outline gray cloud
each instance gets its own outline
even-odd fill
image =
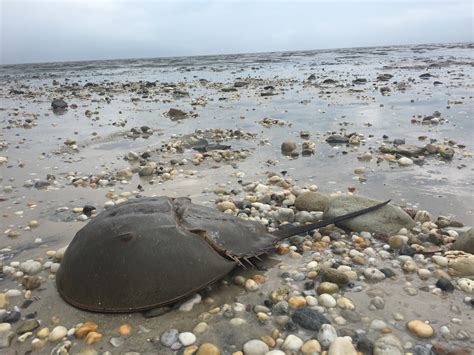
[[[62,0],[1,0],[1,63],[11,63],[126,58],[252,52],[400,44],[446,42],[467,42],[473,39],[472,1],[415,1],[273,1],[192,1]]]

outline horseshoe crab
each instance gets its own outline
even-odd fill
[[[284,238],[302,233],[366,213],[383,206],[390,201],[342,216],[312,224],[283,229],[270,234],[262,224],[245,220],[205,207],[194,204],[187,198],[156,197],[131,200],[102,212],[78,232],[67,249],[56,277],[57,288],[64,300],[76,307],[91,311],[104,312],[127,312],[140,311],[176,302],[200,290],[222,278],[235,267],[271,250],[275,243]]]

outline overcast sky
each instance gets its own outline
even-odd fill
[[[82,60],[194,55],[295,50],[420,43],[473,42],[473,0],[388,0],[276,1],[176,0],[172,1],[128,0],[1,0],[1,64]]]

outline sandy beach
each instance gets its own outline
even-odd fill
[[[329,354],[470,354],[474,344],[473,332],[474,246],[473,139],[473,44],[425,45],[174,58],[9,65],[0,66],[0,205],[1,209],[0,276],[0,353],[103,354],[317,354],[325,351]],[[65,250],[77,231],[102,211],[136,198],[154,196],[187,197],[197,204],[264,224],[271,233],[285,224],[306,224],[343,211],[360,208],[367,199],[392,202],[386,215],[374,213],[361,222],[332,226],[282,241],[263,261],[254,260],[255,268],[237,268],[221,280],[181,303],[143,313],[105,314],[82,311],[66,303],[57,292],[55,278]]]

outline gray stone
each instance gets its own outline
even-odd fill
[[[317,336],[317,340],[319,341],[323,348],[328,348],[331,343],[337,338],[337,332],[335,328],[332,325],[328,324],[323,324],[320,329]]]
[[[172,345],[178,341],[178,339],[179,333],[177,329],[172,329],[165,331],[160,337],[160,341],[163,345],[167,347],[171,347]]]
[[[453,250],[458,250],[474,254],[474,228],[471,228],[465,232],[461,232],[454,243],[452,247]]]
[[[286,141],[281,144],[281,153],[287,155],[296,150],[297,147],[295,142],[291,141]]]
[[[310,192],[304,192],[299,195],[298,196],[295,201],[295,206],[298,210],[303,211],[326,211],[328,207],[329,203],[329,198],[321,193],[308,191]]]
[[[292,317],[293,322],[299,325],[303,328],[310,330],[314,330],[319,331],[319,330],[323,324],[331,324],[323,315],[316,311],[311,309],[305,308],[300,308],[295,311]]]
[[[374,350],[373,355],[404,355],[404,350],[401,341],[395,336],[391,334],[386,334],[377,339],[374,344]]]
[[[396,234],[402,228],[410,229],[415,226],[415,223],[408,214],[399,207],[395,206],[389,204],[375,211],[338,223],[339,226],[350,230],[359,232],[364,231],[374,233]],[[329,207],[323,218],[332,218],[372,206],[381,202],[362,196],[341,195],[330,198]]]

